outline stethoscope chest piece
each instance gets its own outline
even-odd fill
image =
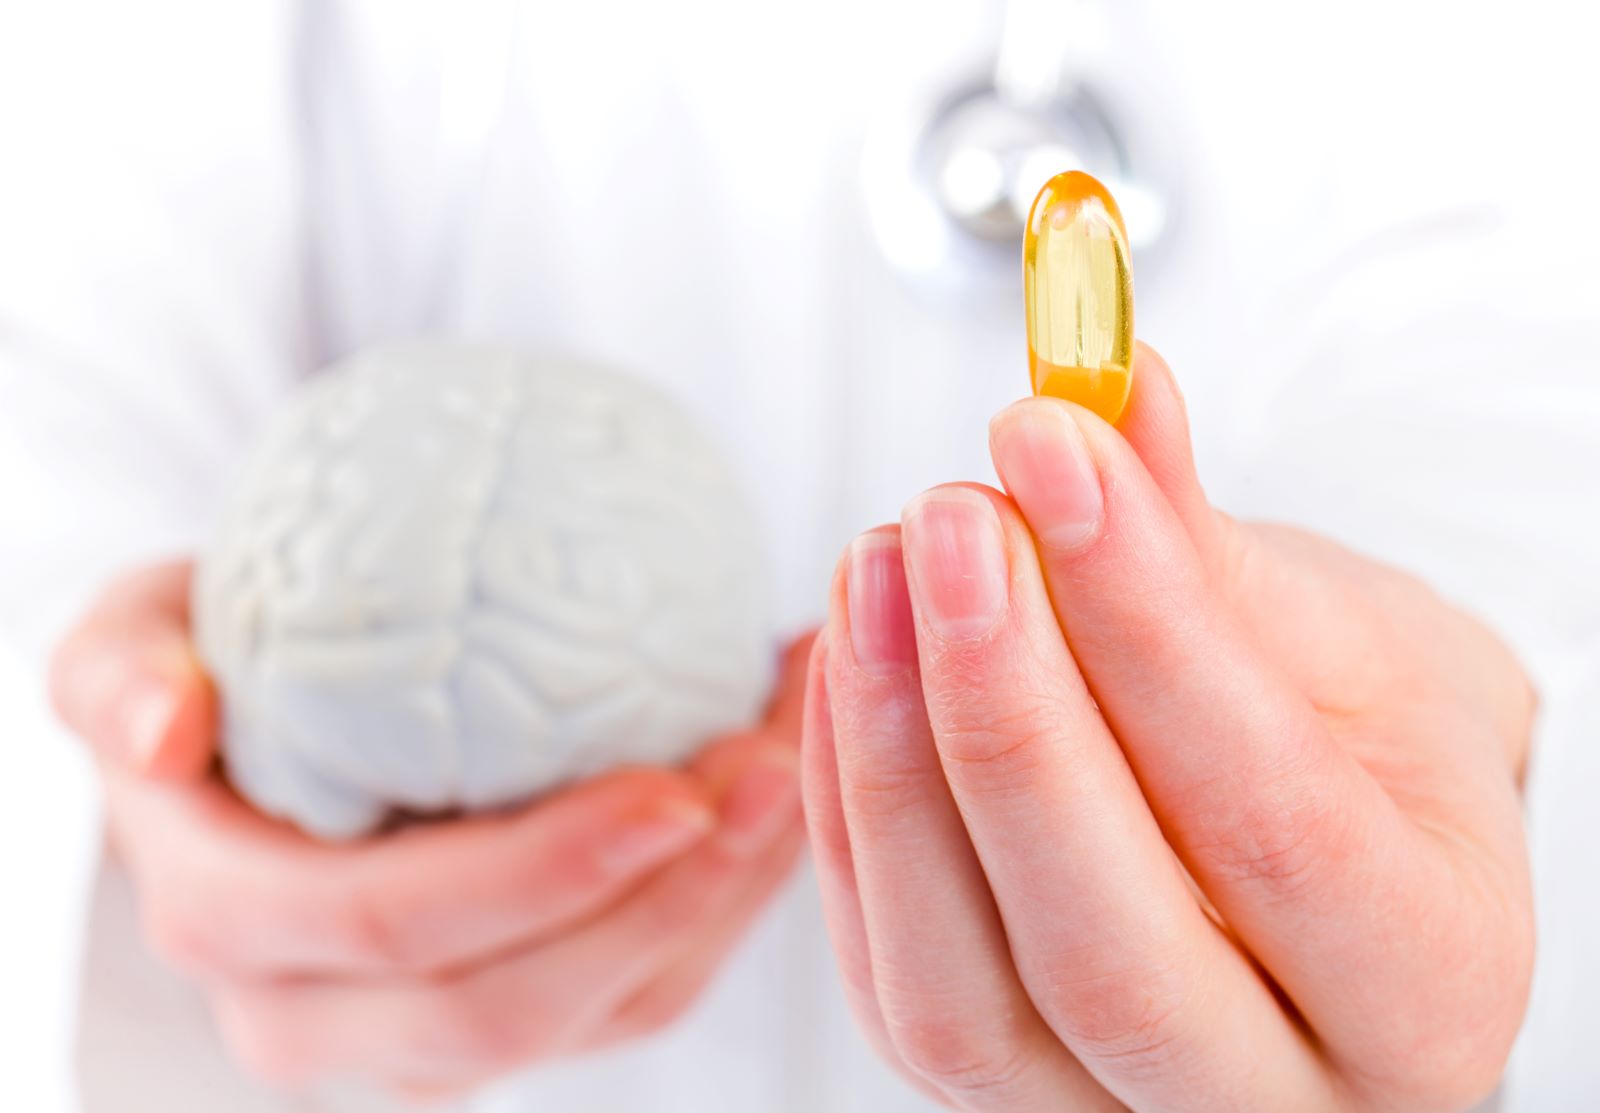
[[[1000,89],[991,66],[895,107],[877,120],[866,135],[861,168],[866,218],[880,251],[899,272],[923,285],[966,292],[1017,285],[1023,231],[1032,199],[1045,181],[1064,170],[1081,169],[1106,183],[1121,202],[1132,250],[1146,256],[1169,234],[1171,210],[1170,191],[1137,146],[1129,122],[1115,112],[1116,101],[1095,84],[1081,83],[1066,91],[1024,101]]]

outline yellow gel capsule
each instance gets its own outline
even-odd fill
[[[1121,214],[1109,192],[1093,177],[1076,171],[1053,176],[1037,195],[1029,215],[1023,244],[1027,332],[1033,393],[1065,398],[1091,409],[1111,423],[1121,415],[1130,394],[1133,350],[1133,289],[1127,237]]]

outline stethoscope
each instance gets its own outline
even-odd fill
[[[1112,7],[1103,0],[1006,0],[999,46],[993,57],[892,107],[868,130],[861,167],[865,215],[879,249],[896,270],[920,284],[965,292],[1019,283],[1019,253],[1026,216],[1036,191],[1052,174],[1081,168],[1106,183],[1119,201],[1133,250],[1142,266],[1159,261],[1160,249],[1170,237],[1175,215],[1173,173],[1151,122],[1140,114],[1141,94],[1117,45]]]

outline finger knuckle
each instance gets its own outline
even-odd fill
[[[374,967],[407,970],[425,966],[425,957],[418,946],[407,916],[398,909],[392,897],[353,885],[326,905],[317,901],[304,902],[284,911],[287,916],[305,921],[303,927],[313,938],[322,933],[337,941],[341,949],[362,957]]]
[[[1495,1091],[1503,1076],[1507,1053],[1484,1054],[1475,1043],[1431,1040],[1424,1053],[1396,1064],[1359,1063],[1348,1066],[1346,1078],[1357,1099],[1355,1106],[1376,1110],[1449,1111],[1474,1108]]]
[[[1318,877],[1338,856],[1338,849],[1349,844],[1347,810],[1337,807],[1328,796],[1313,789],[1304,793],[1283,794],[1291,800],[1279,807],[1249,809],[1234,819],[1225,832],[1196,850],[1223,883],[1257,888],[1280,900],[1292,901],[1315,886]]]
[[[1117,1063],[1120,1070],[1142,1076],[1168,1069],[1183,1047],[1185,1018],[1189,1013],[1189,991],[1185,987],[1186,980],[1176,969],[1149,964],[1089,963],[1087,972],[1082,956],[1074,956],[1055,971],[1045,970],[1047,1012],[1052,1028],[1080,1057],[1102,1063]]]
[[[939,732],[939,750],[949,776],[959,781],[963,790],[974,793],[1012,791],[1018,783],[1029,783],[1043,767],[1046,753],[1059,735],[1047,721],[1018,714],[999,713],[982,720],[967,720]]]
[[[962,1097],[999,1096],[1014,1088],[1029,1062],[1020,1044],[971,1021],[971,1017],[952,1015],[885,1018],[891,1044],[906,1068],[947,1093]]]
[[[685,937],[705,923],[716,899],[720,899],[741,874],[739,863],[719,852],[707,854],[695,862],[691,873],[676,879],[685,883],[661,885],[643,895],[632,908],[627,929],[636,938],[650,941]]]
[[[1174,1017],[1165,1003],[1135,994],[1115,1001],[1101,1000],[1090,1006],[1071,1011],[1063,1034],[1067,1043],[1083,1057],[1102,1063],[1115,1062],[1142,1075],[1154,1073],[1166,1067],[1177,1056],[1178,1038]]]
[[[1411,1075],[1402,1086],[1388,1088],[1388,1099],[1382,1106],[1412,1110],[1452,1111],[1473,1108],[1492,1095],[1501,1082],[1505,1067],[1505,1055],[1491,1057],[1477,1054],[1475,1048],[1450,1049],[1433,1062],[1410,1064]]]
[[[921,766],[887,761],[880,755],[869,761],[852,762],[845,773],[844,796],[849,810],[861,816],[877,819],[893,819],[909,811],[913,812],[927,805],[931,771],[928,763]]]
[[[1499,1083],[1521,1025],[1532,973],[1532,939],[1479,937],[1458,942],[1443,961],[1441,972],[1371,1027],[1359,1054],[1341,1056],[1350,1074],[1359,1079],[1371,1105],[1423,1110],[1467,1109],[1485,1098]]]

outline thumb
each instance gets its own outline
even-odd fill
[[[88,742],[99,758],[131,772],[166,779],[186,779],[201,775],[214,759],[217,715],[215,692],[194,654],[189,632],[188,594],[193,565],[187,560],[144,568],[114,582],[58,646],[50,665],[50,692],[55,709],[64,722]]]
[[[1135,355],[1132,393],[1117,428],[1134,451],[1177,516],[1206,567],[1215,569],[1224,558],[1231,531],[1231,519],[1211,507],[1201,486],[1194,461],[1186,406],[1174,375],[1162,357],[1146,344],[1138,343]]]
[[[793,812],[798,819],[799,787],[799,738],[811,644],[816,636],[814,631],[794,640],[783,653],[777,679],[763,723],[713,740],[692,760],[691,769],[718,803],[725,845],[748,857],[770,846],[776,828]]]

